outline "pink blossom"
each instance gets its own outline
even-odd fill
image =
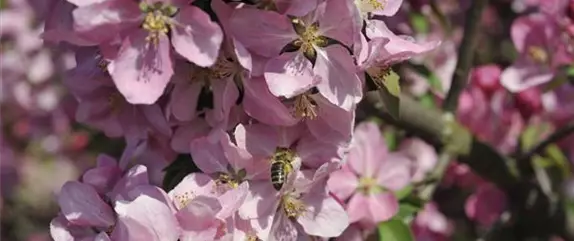
[[[574,86],[567,84],[562,84],[561,86],[551,91],[545,93],[541,95],[542,106],[544,110],[554,123],[559,126],[563,125],[567,123],[574,118],[574,102],[572,98],[574,95]]]
[[[426,204],[423,209],[417,215],[415,219],[412,224],[413,232],[417,240],[425,240],[444,241],[448,240],[448,239],[453,232],[453,225],[449,221],[438,209],[437,205],[431,202]]]
[[[353,34],[358,34],[356,24],[352,19],[350,0],[342,0],[340,1],[325,1],[319,4],[315,10],[291,23],[287,16],[274,12],[246,8],[238,9],[233,13],[231,24],[233,36],[249,50],[262,56],[270,58],[265,67],[264,75],[271,93],[278,97],[292,98],[305,93],[313,87],[317,88],[321,94],[332,103],[346,110],[350,110],[360,99],[362,95],[359,81],[353,70],[353,59],[340,44],[327,46],[328,39],[334,39],[349,47],[355,38]],[[282,49],[290,43],[297,47],[299,51],[281,53]],[[316,63],[312,64],[309,58],[314,58]],[[298,25],[296,30],[292,24]]]
[[[506,194],[497,188],[492,184],[483,184],[478,187],[474,194],[469,197],[468,198],[465,205],[465,211],[468,217],[473,220],[477,222],[481,225],[487,226],[491,225],[496,221],[497,221],[502,213],[506,209],[507,201]]]
[[[111,59],[108,69],[118,89],[130,103],[139,104],[153,104],[161,95],[174,72],[171,48],[172,44],[176,52],[188,60],[202,67],[206,67],[215,63],[223,37],[221,30],[218,25],[210,20],[209,15],[196,7],[176,1],[151,1],[142,1],[139,7],[136,2],[121,0],[95,1],[91,4],[81,4],[73,12],[75,30],[84,38],[99,44],[107,44],[113,41],[119,41],[120,45],[117,56]],[[168,37],[167,32],[171,32],[171,43]]]
[[[300,95],[292,99],[282,101],[271,93],[267,88],[267,84],[263,78],[254,78],[245,83],[245,95],[243,101],[244,110],[250,116],[266,124],[282,126],[292,126],[303,121],[306,124],[310,132],[318,139],[322,141],[337,144],[344,144],[351,138],[355,115],[354,111],[347,111],[336,106],[319,94],[306,94]]]
[[[413,160],[413,167],[412,182],[418,182],[423,181],[427,174],[434,169],[438,160],[437,154],[434,148],[420,139],[415,138],[411,138],[401,142],[398,152],[399,152],[405,155],[410,159]]]
[[[504,70],[501,77],[501,82],[504,87],[512,92],[518,92],[528,88],[546,83],[554,77],[559,66],[564,64],[568,64],[574,61],[574,53],[570,52],[566,49],[568,43],[564,42],[563,38],[559,38],[561,30],[552,17],[541,14],[530,14],[530,15],[519,17],[513,23],[511,29],[511,36],[514,44],[520,55],[513,65]]]
[[[329,189],[341,200],[349,199],[347,207],[350,222],[360,222],[370,227],[381,221],[390,220],[398,211],[398,200],[392,192],[399,190],[407,185],[411,179],[410,172],[410,162],[405,155],[397,153],[389,153],[377,125],[369,122],[358,124],[346,161],[341,170],[334,172],[329,179]]]
[[[76,114],[77,120],[94,126],[104,131],[108,136],[113,137],[128,135],[140,135],[150,129],[168,136],[171,135],[171,130],[160,108],[157,104],[151,105],[136,105],[128,103],[118,91],[106,71],[102,69],[108,63],[104,58],[93,49],[84,49],[77,52],[77,58],[78,66],[74,69],[69,71],[65,79],[65,83],[78,100],[79,104]]]

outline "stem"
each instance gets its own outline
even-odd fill
[[[558,129],[544,140],[534,147],[527,152],[522,155],[517,159],[520,161],[526,161],[532,158],[533,156],[542,152],[550,145],[553,143],[557,142],[562,139],[565,138],[574,133],[574,122],[571,122],[562,127]]]
[[[464,35],[459,50],[458,60],[453,77],[450,89],[443,104],[443,109],[449,112],[454,112],[457,107],[459,97],[467,84],[468,80],[468,76],[474,56],[476,43],[477,43],[478,26],[480,22],[482,11],[487,4],[488,0],[474,0],[471,5],[465,22],[464,31]]]

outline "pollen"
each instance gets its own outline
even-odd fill
[[[257,241],[259,240],[257,236],[251,233],[249,234],[245,237],[245,241]]]
[[[282,206],[285,213],[289,218],[297,218],[303,214],[306,210],[305,204],[300,200],[290,195],[285,195],[282,199]]]
[[[355,0],[355,4],[359,9],[365,18],[370,12],[376,11],[379,11],[384,9],[386,5],[386,1],[372,0]]]
[[[217,79],[223,79],[231,77],[234,75],[239,72],[240,68],[239,64],[231,58],[227,58],[224,56],[220,55],[217,60],[215,64],[209,68],[209,73],[210,77]]]
[[[296,117],[304,118],[309,119],[315,119],[317,116],[317,105],[315,101],[307,94],[302,94],[295,97],[294,109],[294,113]]]
[[[319,34],[319,25],[316,23],[306,26],[302,21],[298,19],[294,19],[293,22],[296,26],[295,28],[300,38],[296,40],[292,43],[296,46],[300,48],[298,49],[308,57],[313,58],[317,55],[316,54],[315,47],[323,47],[327,45],[327,38]]]
[[[383,88],[384,86],[385,79],[389,76],[391,68],[387,65],[385,65],[380,67],[376,66],[377,67],[372,67],[366,70],[367,74],[371,77],[373,81],[378,88]]]
[[[239,181],[231,176],[231,175],[224,173],[220,173],[218,179],[216,180],[216,184],[219,186],[227,186],[234,189],[235,187],[236,189],[239,185]]]
[[[169,32],[169,26],[171,25],[169,17],[165,16],[163,12],[159,10],[154,10],[146,13],[142,27],[149,32],[148,36],[146,37],[146,41],[151,42],[156,46],[158,45],[160,36]]]
[[[176,202],[177,205],[178,203],[178,208],[183,208],[189,204],[195,197],[195,193],[194,195],[193,191],[187,191],[180,195],[175,195],[174,198]]]
[[[382,191],[382,188],[378,185],[377,181],[373,178],[367,177],[363,177],[359,180],[358,191],[363,193],[365,194],[369,194],[378,193]]]
[[[543,64],[547,63],[549,59],[548,53],[541,47],[536,46],[532,46],[528,48],[528,54],[534,61],[538,63]]]

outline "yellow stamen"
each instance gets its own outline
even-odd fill
[[[293,44],[298,47],[300,51],[310,58],[314,58],[316,56],[315,47],[323,47],[327,45],[328,41],[325,37],[319,34],[319,28],[318,24],[312,24],[308,26],[305,26],[305,23],[298,19],[294,19],[293,22],[297,26],[296,29],[302,29],[299,31],[297,31],[299,35],[299,39],[295,40]]]
[[[312,119],[314,119],[318,116],[316,111],[317,105],[315,101],[307,94],[302,94],[295,97],[294,109],[296,117]]]
[[[378,11],[383,10],[386,6],[386,2],[385,0],[382,4],[380,1],[376,0],[355,0],[355,4],[358,8],[363,16],[364,17],[368,16],[368,14],[374,11]]]
[[[549,58],[548,54],[543,48],[536,46],[532,46],[528,48],[528,55],[536,62],[542,64],[548,63]]]
[[[363,193],[366,194],[378,193],[384,190],[379,186],[376,179],[368,177],[363,177],[359,180],[358,191]]]
[[[284,195],[282,199],[282,203],[283,209],[288,218],[297,218],[301,215],[306,211],[306,207],[302,201],[292,196],[287,194],[288,195]]]
[[[189,204],[195,197],[195,193],[194,195],[193,191],[187,191],[183,193],[184,194],[174,196],[177,205],[178,204],[179,209],[183,208]]]
[[[168,17],[164,16],[163,12],[158,10],[147,12],[142,27],[149,32],[148,36],[146,37],[146,41],[151,42],[156,46],[158,45],[160,36],[169,32],[169,27],[171,24]]]

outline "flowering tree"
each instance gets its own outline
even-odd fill
[[[40,108],[43,117],[64,110],[64,103],[75,103],[66,110],[74,120],[113,139],[122,140],[119,154],[100,153],[79,178],[65,182],[56,194],[59,212],[48,225],[51,238],[56,241],[89,240],[133,241],[380,240],[446,240],[459,236],[471,240],[526,240],[573,239],[574,231],[567,227],[574,219],[572,177],[574,159],[574,99],[574,0],[454,1],[350,0],[53,0],[36,1],[10,0],[2,15],[1,34],[17,45],[13,56],[2,54],[3,88],[11,90],[3,102],[26,107],[24,114]],[[31,36],[28,26],[12,19],[25,17],[25,13],[41,21],[40,34]],[[43,90],[57,84],[41,85],[35,83],[57,80],[70,95],[62,102],[63,91]],[[77,151],[87,147],[68,126],[64,135],[76,137]],[[22,69],[20,58],[34,69]],[[12,151],[9,141],[0,148]],[[502,11],[513,13],[502,20]],[[3,113],[22,111],[3,108]]]

